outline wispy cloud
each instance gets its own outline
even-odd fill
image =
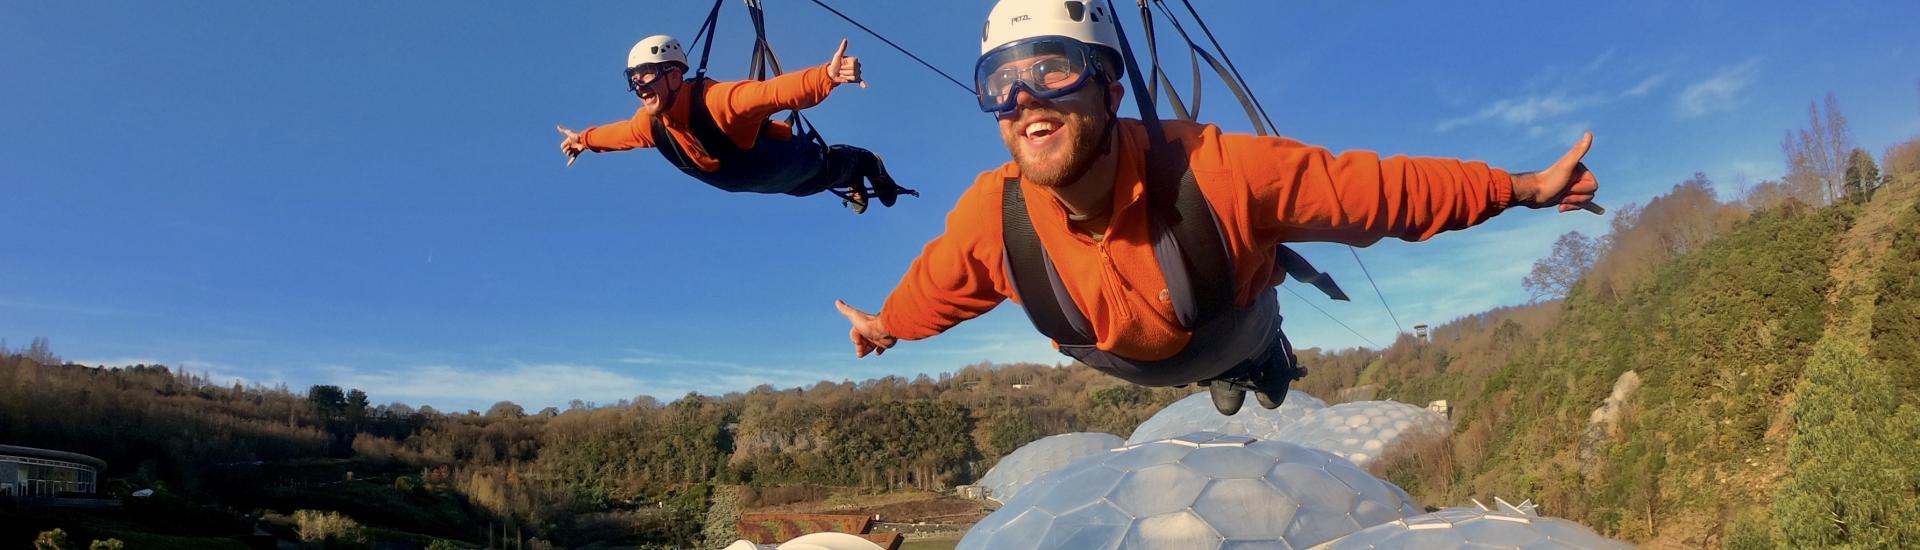
[[[22,300],[0,297],[0,309],[17,309],[47,311],[59,313],[93,316],[137,316],[144,315],[140,312],[104,306],[56,303]]]
[[[320,368],[319,381],[363,390],[383,401],[389,400],[446,407],[479,409],[499,400],[511,400],[530,408],[562,404],[575,399],[596,402],[613,402],[646,394],[669,399],[685,393],[689,388],[650,383],[637,377],[595,366],[563,364],[529,364],[494,370],[460,368],[450,365],[428,365],[372,371],[337,365]]]
[[[1569,97],[1563,91],[1545,95],[1498,100],[1472,115],[1445,120],[1436,125],[1436,131],[1445,132],[1458,127],[1487,122],[1497,122],[1512,126],[1531,125],[1542,120],[1600,104],[1605,99],[1597,95]]]
[[[1740,64],[1722,69],[1706,80],[1686,86],[1677,97],[1677,111],[1682,118],[1697,117],[1714,112],[1735,109],[1742,100],[1741,95],[1757,81],[1760,59],[1756,58]]]
[[[1668,74],[1661,74],[1648,77],[1622,93],[1622,97],[1637,97],[1644,96],[1663,83],[1668,79]]]
[[[1669,76],[1663,73],[1645,77],[1618,92],[1604,91],[1610,86],[1596,85],[1595,81],[1608,79],[1599,71],[1611,63],[1616,54],[1616,50],[1608,50],[1584,65],[1570,71],[1557,66],[1547,68],[1520,87],[1524,90],[1533,90],[1524,95],[1497,99],[1471,114],[1445,119],[1435,125],[1435,132],[1446,132],[1457,128],[1481,124],[1493,124],[1522,129],[1536,137],[1555,130],[1563,129],[1569,125],[1555,120],[1560,117],[1623,100],[1645,96],[1665,82]]]

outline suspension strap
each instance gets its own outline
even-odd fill
[[[765,80],[770,76],[778,76],[784,73],[766,37],[765,26],[765,17],[761,0],[745,0],[748,11],[755,33],[755,41],[748,73],[756,80]]]
[[[1267,124],[1263,124],[1262,119],[1263,111],[1259,108],[1250,94],[1239,81],[1237,73],[1230,70],[1203,47],[1196,43],[1184,28],[1177,17],[1168,9],[1162,0],[1153,0],[1189,48],[1190,56],[1193,60],[1195,98],[1192,109],[1193,114],[1197,117],[1199,113],[1199,61],[1204,59],[1241,103],[1255,129],[1256,135],[1264,136],[1268,134]],[[1143,20],[1151,20],[1151,15],[1145,4],[1149,0],[1140,0]],[[1154,71],[1160,73],[1156,57]]]
[[[697,43],[704,39],[700,59],[694,79],[704,78],[708,65],[712,43],[717,32],[717,26],[720,9],[725,0],[716,0],[708,16],[700,29],[696,34],[693,41]]]

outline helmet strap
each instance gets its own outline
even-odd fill
[[[1098,78],[1101,82],[1099,92],[1102,97],[1102,108],[1109,117],[1103,127],[1099,142],[1103,156],[1111,152],[1114,130],[1117,124],[1118,114],[1110,98],[1112,82],[1102,73]]]

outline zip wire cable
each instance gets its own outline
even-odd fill
[[[1383,306],[1389,314],[1399,332],[1405,332],[1404,328],[1399,321],[1377,285],[1365,265],[1358,255],[1356,249],[1349,244],[1347,247],[1373,287],[1380,299]]]
[[[1369,344],[1377,348],[1381,347],[1376,343],[1315,304],[1307,300],[1302,296],[1287,285],[1280,285],[1281,289],[1285,290],[1307,305]]]
[[[1270,116],[1259,101],[1251,86],[1239,72],[1225,49],[1213,34],[1208,26],[1189,0],[1181,0],[1190,15],[1219,54],[1232,76],[1240,81],[1241,87],[1245,89],[1248,97],[1269,128],[1277,129]],[[1404,326],[1400,323],[1367,267],[1352,245],[1346,245],[1372,287],[1399,332],[1405,332]],[[1187,34],[1170,9],[1165,4],[1164,0],[1152,0],[1172,22],[1174,27],[1184,38]]]
[[[823,2],[822,0],[811,0],[817,5],[852,24],[923,65],[929,69],[934,71],[968,92],[971,95],[978,95],[974,89],[936,67],[904,48]]]

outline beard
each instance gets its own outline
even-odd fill
[[[1031,151],[1025,142],[1024,129],[1018,128],[1003,132],[1003,139],[1011,152],[1024,180],[1049,189],[1063,187],[1078,181],[1105,152],[1112,116],[1101,114],[1068,113],[1055,111],[1047,113],[1052,117],[1060,119],[1063,124],[1055,133],[1065,132],[1070,139],[1067,143],[1057,145],[1047,152]]]
[[[652,89],[653,101],[650,105],[643,97],[643,110],[650,116],[660,116],[667,110],[676,94],[676,90],[672,89],[667,83],[662,82]]]

